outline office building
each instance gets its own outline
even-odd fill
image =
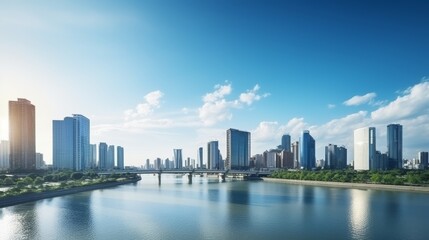
[[[174,165],[175,169],[181,169],[183,167],[182,162],[182,149],[173,149],[173,151],[174,157],[173,155],[174,161]]]
[[[304,130],[301,134],[299,142],[300,147],[299,145],[300,156],[299,154],[300,168],[303,169],[310,170],[314,168],[315,168],[316,163],[315,152],[315,141],[308,130]]]
[[[89,156],[90,167],[91,169],[95,169],[97,166],[97,145],[95,144],[90,144],[90,155],[89,153],[90,157]]]
[[[227,147],[226,170],[245,170],[249,168],[249,162],[251,154],[251,137],[250,132],[247,132],[234,129],[227,129]]]
[[[108,165],[107,156],[108,147],[106,143],[104,142],[100,142],[99,145],[99,151],[98,158],[99,164],[98,162],[98,167],[100,170],[104,170],[108,169]]]
[[[373,127],[365,127],[354,130],[354,170],[374,170],[378,168],[375,160],[376,156],[376,129]]]
[[[115,146],[113,145],[109,145],[107,151],[107,168],[108,170],[116,168],[115,167]]]
[[[325,155],[324,166],[322,166],[326,169],[345,169],[347,166],[347,150],[344,146],[338,147],[336,146],[338,145],[330,144],[327,146],[325,146]]]
[[[43,158],[43,154],[41,153],[37,153],[36,151],[36,169],[43,169],[45,167],[45,163]]]
[[[282,150],[285,150],[289,152],[291,151],[291,139],[290,135],[286,134],[282,136],[281,142],[281,146]]]
[[[277,156],[277,151],[274,151],[272,148],[269,152],[268,150],[266,154],[265,153],[266,159],[266,167],[271,169],[276,168]]]
[[[90,137],[89,128],[89,119],[80,114],[73,114],[73,117],[65,117],[64,120],[53,120],[53,165],[54,169],[71,169],[77,171],[81,171],[90,168],[90,145],[89,141]]]
[[[120,170],[124,170],[124,151],[123,147],[119,146],[117,146],[117,168]]]
[[[399,169],[403,167],[402,158],[402,125],[398,124],[389,124],[387,127],[387,145],[388,165],[388,169]]]
[[[0,170],[8,170],[9,168],[9,141],[3,140],[0,143]]]
[[[198,150],[197,159],[199,164],[199,168],[202,169],[203,167],[203,149],[201,146]]]
[[[423,169],[427,169],[428,167],[428,152],[419,152],[418,155],[418,159],[420,164],[421,164]]]
[[[292,148],[293,157],[294,161],[294,167],[292,168],[296,169],[299,168],[299,154],[300,156],[299,149],[299,142],[297,141],[295,142],[293,142],[291,146]]]
[[[294,167],[294,154],[291,152],[286,150],[282,150],[281,153],[281,168],[293,169]]]
[[[207,155],[208,165],[208,169],[216,169],[216,170],[220,169],[220,155],[218,145],[218,141],[209,141],[207,145]]]
[[[9,168],[13,171],[32,171],[36,169],[36,147],[35,124],[35,106],[31,104],[31,102],[25,99],[20,98],[16,101],[9,101]]]

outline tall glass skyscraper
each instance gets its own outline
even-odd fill
[[[181,169],[183,167],[182,162],[182,149],[173,149],[174,159],[175,168],[177,169]]]
[[[287,151],[290,152],[291,150],[291,139],[290,135],[286,134],[282,136],[281,143],[282,149]]]
[[[202,169],[203,167],[203,149],[201,146],[198,150],[198,155],[197,159],[198,157],[199,168]]]
[[[109,145],[107,151],[107,169],[114,169],[115,167],[115,146],[113,145]]]
[[[220,157],[218,145],[218,141],[210,141],[212,142],[208,142],[207,147],[208,165],[208,169],[220,169]]]
[[[324,168],[327,169],[343,169],[347,167],[347,150],[344,146],[338,147],[336,146],[338,145],[329,144],[329,145],[325,147],[325,159]]]
[[[0,170],[5,170],[9,169],[9,153],[10,155],[9,146],[9,141],[3,140],[1,140],[0,145]]]
[[[234,129],[227,129],[227,149],[226,170],[245,170],[249,168],[249,164],[251,153],[251,137],[250,132],[247,132]]]
[[[123,147],[119,146],[117,146],[117,165],[118,169],[123,170],[124,168],[124,151]]]
[[[300,152],[300,168],[303,169],[310,170],[314,168],[315,168],[316,164],[315,149],[315,141],[308,130],[304,130],[301,134],[299,142],[300,146],[299,148]]]
[[[402,158],[402,125],[398,124],[389,124],[387,127],[387,146],[388,152],[387,150],[388,162],[388,169],[392,169],[401,168],[403,167]]]
[[[95,169],[97,166],[97,145],[95,144],[90,144],[90,167],[91,169]]]
[[[106,170],[108,168],[107,159],[107,151],[108,147],[106,143],[104,142],[100,142],[99,145],[99,156],[98,154],[99,161],[98,168],[101,170]]]
[[[76,114],[71,117],[65,117],[64,120],[53,120],[53,165],[54,169],[72,169],[76,171],[81,171],[90,168],[90,133],[89,126],[90,124],[89,119],[82,115]]]
[[[354,130],[354,170],[372,170],[378,169],[376,158],[376,129],[373,127],[365,127]]]
[[[10,166],[9,166],[12,171],[31,171],[36,169],[36,147],[35,124],[35,106],[31,104],[31,102],[26,99],[18,98],[18,101],[9,101],[9,146],[10,156],[9,160]]]

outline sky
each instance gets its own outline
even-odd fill
[[[25,97],[36,106],[36,151],[43,153],[46,163],[52,163],[52,121],[76,114],[83,114],[91,120],[91,142],[123,146],[125,150],[125,165],[142,166],[146,159],[172,158],[174,148],[183,148],[183,157],[196,159],[198,147],[203,147],[206,162],[207,141],[218,140],[221,153],[226,158],[226,129],[233,128],[251,132],[251,155],[279,146],[282,134],[290,134],[293,141],[298,141],[301,130],[309,130],[316,141],[316,159],[324,159],[324,147],[328,144],[344,145],[348,150],[349,162],[353,160],[353,130],[362,127],[377,127],[377,151],[386,152],[386,125],[393,123],[403,124],[404,157],[410,159],[416,157],[418,151],[429,151],[429,1],[339,1],[327,0],[273,1],[215,0],[151,1],[0,1],[0,139],[8,139],[8,101]]]

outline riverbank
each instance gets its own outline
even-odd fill
[[[313,181],[305,180],[301,180],[283,179],[263,177],[262,180],[269,182],[274,182],[290,184],[318,186],[329,187],[344,188],[363,189],[387,190],[390,191],[401,191],[416,192],[429,193],[429,187],[415,186],[388,185],[380,184],[353,183],[333,182]]]
[[[141,179],[132,179],[118,182],[113,182],[103,183],[86,186],[75,187],[66,189],[62,189],[49,191],[38,193],[32,193],[15,196],[10,197],[0,198],[0,208],[16,205],[20,204],[39,200],[43,199],[56,197],[83,192],[113,187],[125,184],[134,183]]]

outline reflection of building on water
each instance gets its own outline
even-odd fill
[[[351,234],[354,239],[362,239],[366,234],[368,227],[369,196],[369,192],[363,190],[352,189],[350,192],[350,198],[349,219],[349,223]]]

